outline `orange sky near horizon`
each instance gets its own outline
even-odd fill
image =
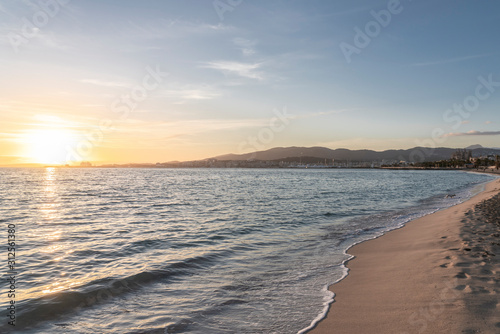
[[[57,116],[34,115],[32,122],[17,123],[12,134],[1,138],[2,146],[2,156],[0,156],[0,165],[40,164],[45,165],[78,165],[83,161],[89,161],[95,165],[115,163],[150,163],[176,161],[198,160],[229,153],[246,153],[281,146],[307,146],[301,139],[294,141],[273,139],[272,145],[260,140],[268,134],[278,138],[280,133],[274,133],[263,121],[260,129],[250,126],[254,131],[238,143],[228,143],[217,135],[217,128],[222,128],[221,133],[225,133],[223,125],[206,124],[216,128],[212,137],[204,143],[190,144],[189,135],[182,134],[167,136],[153,131],[159,124],[144,124],[139,128],[132,124],[126,125],[117,120],[104,119],[100,121],[92,120],[95,125],[86,127],[83,123],[65,120]],[[387,149],[387,141],[392,143],[391,149],[403,149],[417,146],[418,139],[403,140],[353,138],[330,143],[312,143],[308,146],[324,146],[332,148],[369,149],[381,151]],[[192,131],[192,138],[196,133],[195,128],[203,126],[203,122],[194,122],[190,124],[177,124],[176,131],[181,132],[181,125],[190,127],[187,131]],[[295,125],[296,131],[300,131],[300,123]],[[463,142],[463,148],[470,143]],[[425,139],[421,139],[421,143],[426,144]],[[175,140],[178,135],[179,140]]]

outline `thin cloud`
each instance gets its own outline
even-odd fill
[[[261,128],[269,125],[269,119],[213,119],[183,120],[155,122],[146,121],[139,119],[127,119],[119,126],[115,132],[118,136],[125,135],[134,135],[149,136],[156,133],[166,133],[170,136],[183,136],[187,135],[191,136],[206,133],[224,131],[239,131],[250,128]]]
[[[79,81],[81,82],[99,86],[108,87],[116,87],[118,88],[129,87],[129,85],[123,82],[110,81],[106,81],[97,79],[83,79]]]
[[[259,80],[263,80],[264,76],[262,72],[256,71],[261,67],[262,63],[246,63],[227,61],[220,61],[216,62],[209,62],[200,67],[213,69],[221,71],[225,73],[231,73],[242,77]]]
[[[221,23],[220,23],[216,25],[206,24],[204,24],[198,27],[200,28],[197,30],[202,32],[207,30],[220,31],[226,31],[235,29],[231,26],[225,25]]]
[[[42,31],[38,31],[36,37],[44,46],[55,49],[60,50],[66,51],[70,49],[70,48],[67,43],[66,43],[56,36],[55,34],[51,33],[49,34]]]
[[[0,132],[0,138],[3,140],[13,142],[19,142],[22,137],[22,135],[18,133],[14,132]]]
[[[453,63],[474,59],[487,57],[492,55],[492,52],[487,54],[473,55],[454,58],[436,61],[427,62],[412,64],[411,66],[417,67],[420,66],[426,66],[439,65],[444,64]]]
[[[179,89],[177,90],[169,90],[165,92],[165,96],[189,100],[206,100],[213,99],[222,95],[222,94],[214,91],[201,89]]]
[[[175,38],[182,38],[191,35],[201,35],[213,33],[226,33],[235,29],[231,26],[225,25],[221,23],[217,24],[208,24],[176,19],[160,19],[162,20],[143,22],[137,22],[129,20],[123,31],[123,35],[129,37],[131,36],[137,38],[149,40],[157,40]]]
[[[256,52],[255,48],[254,48],[257,43],[256,41],[253,41],[242,38],[235,38],[234,37],[233,42],[240,50],[244,56],[250,56],[255,54]]]
[[[349,109],[339,109],[341,110],[337,110],[323,111],[311,113],[293,116],[289,118],[291,119],[305,119],[317,117],[326,115],[337,114],[344,112],[349,111]]]
[[[468,136],[493,136],[500,135],[500,131],[480,131],[472,130],[468,132],[456,133],[449,133],[444,135],[443,137],[449,137]]]

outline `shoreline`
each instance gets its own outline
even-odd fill
[[[466,288],[459,279],[464,275],[456,264],[465,265],[458,260],[464,249],[461,230],[466,214],[470,214],[478,204],[500,193],[500,179],[497,178],[485,184],[484,190],[464,202],[408,222],[400,228],[395,229],[373,239],[367,240],[349,247],[345,252],[353,257],[343,263],[349,273],[339,281],[329,286],[328,290],[335,294],[333,303],[329,304],[327,314],[310,329],[301,331],[301,333],[319,334],[366,333],[413,333],[462,332],[464,319],[469,318],[464,305]],[[476,333],[473,331],[463,331],[467,333]]]

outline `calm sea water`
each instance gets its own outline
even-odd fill
[[[0,220],[5,242],[9,223],[16,225],[16,330],[25,333],[299,333],[321,317],[333,297],[325,288],[345,275],[346,248],[358,242],[375,237],[408,221],[465,200],[480,189],[480,184],[490,180],[491,176],[451,171],[311,170],[173,169],[0,169]],[[2,283],[0,332],[10,331],[6,316],[10,300],[7,296],[7,249],[3,247]],[[449,193],[457,194],[455,198],[444,198]]]

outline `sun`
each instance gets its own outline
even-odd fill
[[[49,164],[65,164],[67,161],[68,151],[68,147],[71,147],[75,141],[75,135],[67,129],[55,128],[53,129],[42,129],[32,130],[26,133],[26,156],[32,163]]]

